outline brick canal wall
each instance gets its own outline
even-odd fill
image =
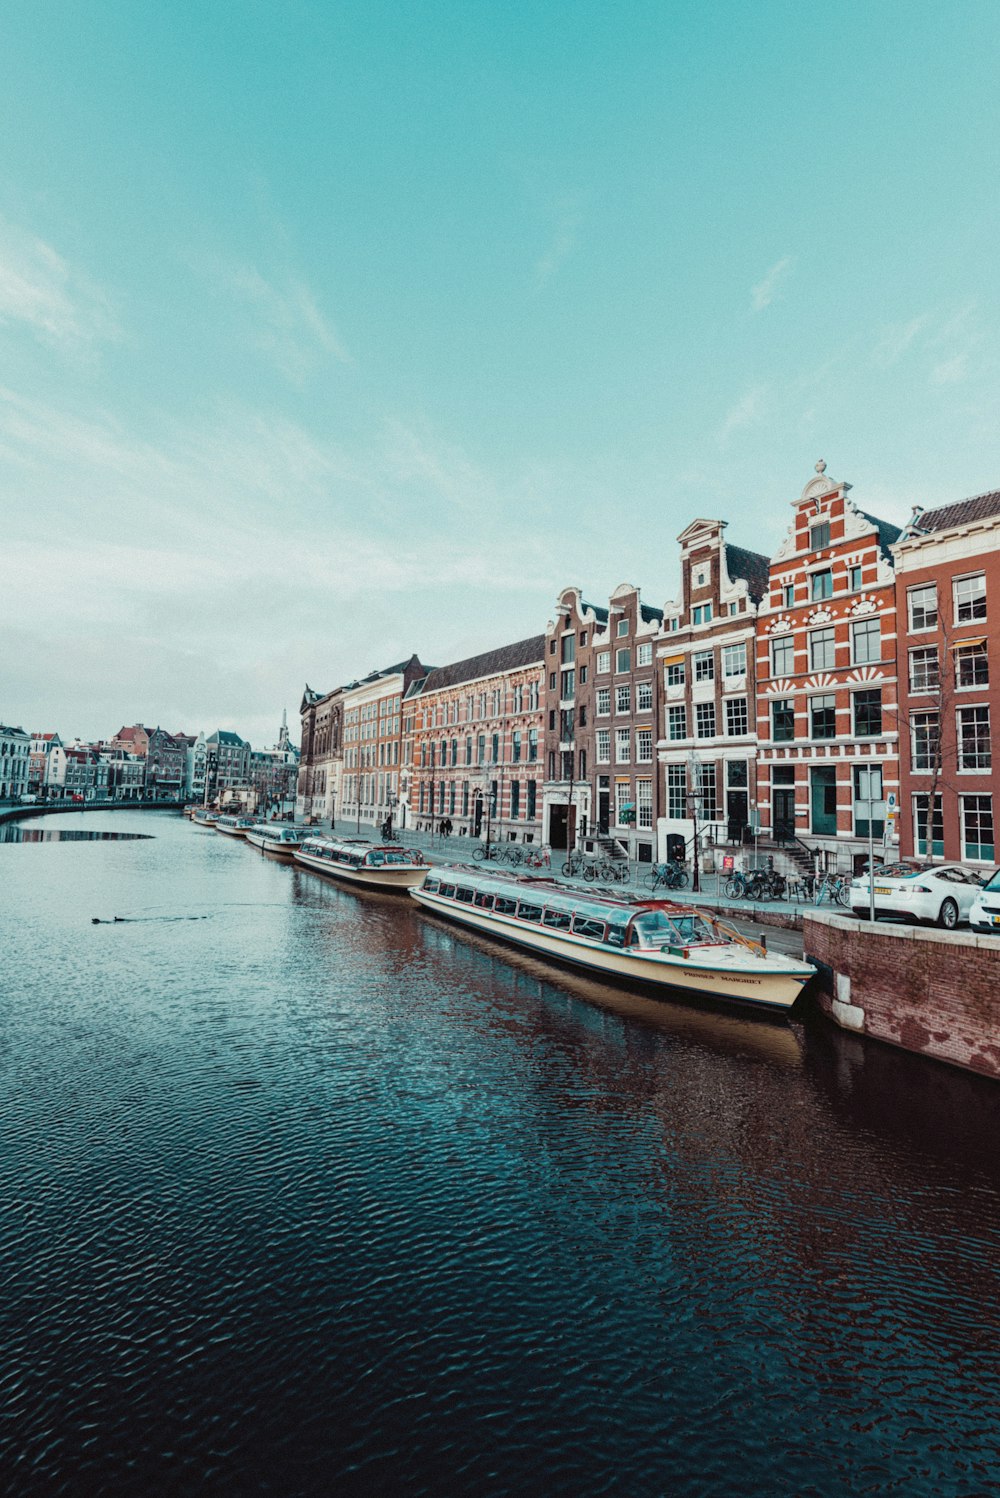
[[[964,933],[947,933],[929,928],[870,924],[847,917],[807,912],[803,922],[804,953],[821,966],[817,982],[820,1009],[842,1027],[1000,1080],[1000,938]]]

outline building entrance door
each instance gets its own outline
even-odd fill
[[[567,807],[564,803],[550,807],[549,826],[549,844],[553,850],[566,850],[575,846],[576,807]]]
[[[478,838],[481,836],[484,811],[483,798],[481,794],[476,796],[474,806],[474,836]]]
[[[795,790],[790,788],[774,788],[773,793],[773,837],[776,842],[789,842],[795,838]]]
[[[602,775],[599,779],[598,794],[598,831],[600,835],[608,835],[610,820],[610,788],[609,777]]]
[[[730,842],[742,843],[749,820],[749,807],[748,792],[744,790],[728,790],[726,794],[727,816],[727,837]]]
[[[835,836],[837,831],[837,811],[836,768],[832,766],[816,767],[811,770],[811,830],[814,835],[823,836]]]

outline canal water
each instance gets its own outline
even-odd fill
[[[169,814],[123,812],[46,818],[45,829],[153,835],[0,845],[0,1492],[23,1495],[555,1495],[984,1495],[1000,1486],[1000,1177],[997,1086],[845,1035],[819,1021],[789,1025],[641,1000],[525,961],[486,940],[464,939],[399,897],[353,894]]]

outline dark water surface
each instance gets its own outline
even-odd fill
[[[168,814],[130,812],[47,819],[46,828],[155,833],[155,839],[0,846],[0,1492],[21,1494],[612,1495],[846,1494],[983,1495],[1000,1486],[1000,1176],[996,1085],[856,1040],[819,1023],[793,1027],[638,1000],[455,935],[400,898],[353,895]]]

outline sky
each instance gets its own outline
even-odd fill
[[[862,507],[889,520],[1000,486],[1000,93],[1000,7],[989,3],[730,3],[569,0],[212,0],[37,0],[0,11],[0,721],[87,740],[134,721],[190,732],[233,729],[261,745],[273,743],[284,707],[294,727],[304,683],[322,691],[411,655],[438,665],[543,631],[560,589],[576,584],[597,602],[628,581],[659,606],[678,592],[678,535],[694,517],[724,518],[729,541],[770,553],[782,542],[793,502],[821,457]]]

